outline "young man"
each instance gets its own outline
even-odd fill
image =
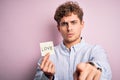
[[[50,55],[49,53],[43,57],[43,59],[39,61],[40,65],[41,66],[38,66],[37,72],[34,80],[111,80],[111,70],[107,60],[107,57],[104,50],[100,46],[96,45],[92,45],[88,44],[83,40],[81,36],[81,32],[84,26],[83,16],[83,12],[81,8],[80,8],[78,4],[71,1],[69,1],[59,6],[56,11],[54,17],[57,23],[57,27],[63,38],[63,40],[60,44],[55,47],[55,54]]]

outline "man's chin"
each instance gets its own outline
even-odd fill
[[[75,41],[76,40],[72,39],[68,38],[70,39],[64,40],[66,41],[64,42],[71,43]]]
[[[77,40],[81,38],[74,38],[73,37],[65,39],[65,42],[70,43],[72,43],[77,41],[79,41]]]

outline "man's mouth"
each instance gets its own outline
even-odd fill
[[[67,37],[71,37],[75,34],[72,33],[69,33],[68,32]]]

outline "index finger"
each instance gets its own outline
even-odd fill
[[[49,58],[50,54],[51,53],[47,53],[43,58],[43,60],[47,60]]]
[[[40,67],[43,68],[45,63],[46,63],[49,58],[50,54],[48,53],[43,57],[42,62]]]
[[[84,71],[84,70],[86,66],[86,64],[84,63],[79,63],[76,68],[76,71],[80,72]]]

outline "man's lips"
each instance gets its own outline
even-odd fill
[[[71,33],[68,33],[67,36],[69,37],[71,37],[75,34]]]

